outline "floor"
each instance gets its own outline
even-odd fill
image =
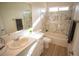
[[[67,56],[67,48],[66,47],[62,47],[55,44],[49,44],[49,48],[45,49],[45,47],[43,53],[42,52],[41,56]]]

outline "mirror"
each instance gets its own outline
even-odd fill
[[[32,27],[32,14],[30,10],[25,10],[23,13],[23,18],[21,19],[22,18],[15,19],[17,30],[28,29]]]
[[[27,2],[28,3],[24,2],[0,2],[0,35],[2,35],[15,32],[21,30],[25,29],[26,30],[32,27],[32,11],[31,4]]]
[[[31,27],[32,27],[32,12],[30,10],[26,10],[24,11],[23,20],[23,29],[27,29]]]

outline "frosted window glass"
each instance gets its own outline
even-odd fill
[[[58,11],[58,7],[51,7],[50,9],[49,7],[49,12],[54,12]]]
[[[69,7],[59,7],[59,11],[65,11],[69,10]]]

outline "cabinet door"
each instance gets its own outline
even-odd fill
[[[39,40],[37,43],[36,47],[35,47],[33,52],[32,55],[33,56],[40,56],[43,51],[43,40]]]
[[[39,39],[41,40],[37,40],[37,43],[36,41],[30,49],[27,55],[28,56],[40,56],[43,51],[43,40]]]

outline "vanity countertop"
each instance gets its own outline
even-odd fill
[[[8,48],[8,47],[7,45],[5,53],[2,54],[2,56],[16,56],[17,55],[30,45],[34,43],[35,41],[35,39],[32,39],[31,41],[24,46],[23,46],[20,48],[16,49],[12,49]]]
[[[11,49],[6,46],[6,50],[5,53],[2,54],[2,56],[16,56],[17,55],[30,45],[34,43],[35,41],[36,43],[36,40],[41,38],[41,36],[42,38],[44,34],[43,33],[33,32],[30,36],[30,34],[27,35],[26,33],[27,36],[31,37],[32,41],[31,39],[30,42],[29,42],[24,46],[21,47],[23,48],[15,49]],[[21,31],[21,33],[22,33],[22,32]]]

